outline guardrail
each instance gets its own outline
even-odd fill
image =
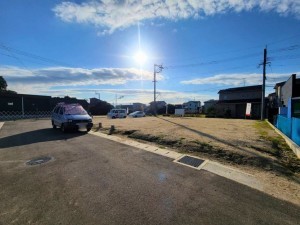
[[[15,120],[23,119],[38,118],[50,118],[51,116],[51,111],[23,111],[25,112],[19,111],[2,112],[4,111],[0,112],[0,121]]]

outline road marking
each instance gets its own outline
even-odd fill
[[[252,175],[224,165],[209,160],[205,160],[200,166],[196,168],[182,163],[178,162],[183,156],[187,156],[186,154],[182,154],[175,151],[171,151],[170,149],[165,149],[142,143],[134,141],[135,140],[130,140],[116,136],[109,135],[98,132],[92,132],[91,130],[90,134],[111,140],[117,142],[137,148],[146,151],[150,152],[170,158],[175,160],[173,162],[192,168],[198,170],[205,170],[207,171],[237,182],[261,191],[264,191],[264,186],[256,177]],[[193,157],[197,158],[194,156],[190,156]]]
[[[1,129],[4,124],[4,122],[0,122],[0,131]]]

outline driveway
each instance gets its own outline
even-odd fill
[[[297,224],[300,220],[300,208],[290,203],[282,201],[250,188],[202,170],[196,170],[174,163],[170,159],[104,139],[93,135],[77,133],[69,133],[65,134],[51,128],[49,120],[6,122],[0,131],[0,224],[80,224],[84,225],[91,224],[258,224]],[[24,163],[29,160],[40,156],[50,156],[54,158],[47,163],[35,166],[29,166]]]

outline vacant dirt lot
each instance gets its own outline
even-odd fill
[[[293,199],[300,203],[300,161],[285,143],[283,139],[265,122],[250,120],[206,118],[184,117],[186,118],[166,117],[153,117],[117,119],[108,119],[105,117],[94,117],[95,130],[98,130],[98,124],[102,123],[103,128],[98,131],[108,133],[111,125],[115,126],[114,134],[145,141],[181,152],[187,152],[201,157],[233,166],[259,177],[266,183],[270,184],[270,192],[277,196],[284,196],[285,199]]]

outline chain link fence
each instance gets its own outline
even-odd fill
[[[35,119],[42,118],[50,118],[51,116],[51,111],[23,111],[25,112],[19,111],[11,111],[3,112],[4,111],[0,112],[0,121],[17,120],[22,119],[26,119],[37,118]]]

